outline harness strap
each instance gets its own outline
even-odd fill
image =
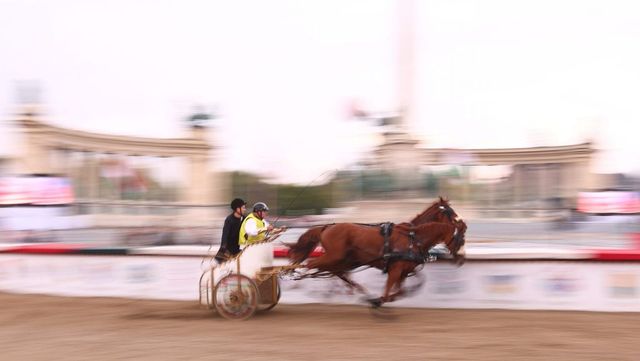
[[[383,273],[387,273],[389,267],[392,262],[401,260],[413,262],[420,264],[435,260],[435,257],[421,249],[420,250],[419,243],[415,238],[415,232],[411,230],[408,234],[409,238],[409,248],[407,251],[397,252],[392,251],[390,247],[390,237],[392,230],[393,223],[385,223],[381,225],[381,233],[384,237],[383,256],[382,258],[384,262]]]
[[[390,241],[390,236],[393,230],[393,222],[385,222],[380,225],[380,230],[381,236],[382,234],[384,238],[383,253],[383,260],[384,262],[383,273],[388,273],[389,260],[391,256]]]

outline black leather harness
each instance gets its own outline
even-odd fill
[[[393,231],[394,224],[391,222],[387,222],[380,225],[380,233],[384,238],[383,253],[382,257],[384,264],[383,269],[383,273],[387,273],[391,263],[400,260],[413,262],[419,264],[425,263],[431,256],[419,248],[420,242],[415,239],[415,232],[411,231],[408,233],[409,237],[409,249],[405,251],[392,251],[390,243],[390,237]]]

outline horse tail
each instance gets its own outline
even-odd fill
[[[311,228],[301,235],[296,243],[290,246],[288,253],[288,257],[292,263],[300,263],[306,259],[321,241],[321,233],[330,225],[326,225],[322,226],[317,226]]]

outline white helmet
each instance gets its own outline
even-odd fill
[[[269,209],[266,203],[262,202],[258,202],[254,204],[253,208],[253,212],[264,211],[269,211]]]

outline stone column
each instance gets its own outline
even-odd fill
[[[207,176],[208,170],[206,162],[206,156],[200,155],[194,155],[189,157],[189,187],[185,195],[184,201],[191,204],[200,205],[208,204],[209,200],[207,192]]]
[[[88,174],[87,181],[88,192],[87,193],[88,197],[87,198],[93,201],[99,198],[99,175],[100,170],[99,167],[97,154],[91,152],[87,152],[86,157],[87,170]]]
[[[24,148],[25,146],[22,168],[22,173],[31,174],[37,173],[44,174],[52,173],[49,165],[47,147],[44,140],[41,135],[37,133],[37,130],[28,129],[26,132]]]
[[[573,162],[568,163],[562,163],[562,179],[563,197],[569,200],[570,207],[576,207],[577,203],[577,195],[579,190],[579,186],[576,174],[577,170],[577,165]]]
[[[198,154],[189,157],[189,177],[188,188],[184,195],[184,200],[189,206],[188,211],[184,213],[185,215],[183,226],[206,226],[209,219],[208,215],[211,203],[210,196],[210,180],[207,161],[208,161],[206,154]]]
[[[577,183],[581,186],[578,190],[593,190],[601,186],[597,182],[595,175],[591,172],[590,167],[591,165],[589,160],[584,160],[577,163],[578,168],[576,172]]]
[[[537,169],[536,174],[537,172],[538,188],[538,198],[537,202],[543,210],[546,206],[546,198],[548,198],[548,180],[549,174],[548,169],[548,164],[544,163],[546,164],[541,164],[536,167]]]
[[[513,203],[517,205],[522,201],[522,172],[523,170],[521,165],[517,164],[513,166]]]
[[[491,208],[495,208],[496,202],[496,190],[497,186],[493,179],[492,179],[488,185],[488,203]]]

